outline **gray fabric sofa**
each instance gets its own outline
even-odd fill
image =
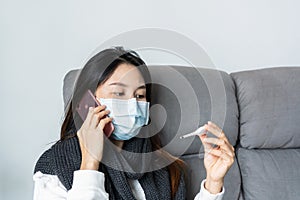
[[[234,163],[225,178],[225,200],[243,199],[248,200],[257,200],[280,199],[293,200],[300,199],[300,87],[300,67],[281,67],[238,72],[230,74],[214,69],[195,68],[180,66],[149,66],[153,83],[152,100],[153,104],[150,111],[151,127],[155,133],[159,134],[163,145],[166,150],[184,160],[188,166],[187,199],[192,199],[199,190],[201,181],[206,175],[203,163],[203,148],[200,141],[197,137],[180,140],[179,136],[190,132],[210,120],[222,127],[229,140],[236,150],[236,158]],[[65,106],[70,99],[76,78],[81,70],[72,70],[64,76],[63,94]]]

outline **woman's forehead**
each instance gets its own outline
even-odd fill
[[[136,86],[138,87],[145,84],[144,79],[141,73],[137,68],[136,66],[129,64],[120,64],[113,73],[111,77],[106,81],[106,85],[110,85],[114,83],[123,83],[124,85],[131,86]],[[120,84],[116,84],[114,85],[118,85]]]

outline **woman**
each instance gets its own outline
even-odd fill
[[[82,70],[77,80],[72,99],[69,104],[64,121],[61,128],[61,137],[59,141],[41,155],[35,167],[33,179],[35,183],[34,199],[87,199],[185,199],[184,162],[173,157],[166,152],[160,149],[160,143],[157,135],[150,137],[139,137],[148,123],[151,92],[151,84],[150,74],[143,60],[134,51],[125,51],[121,46],[101,51],[89,60]],[[205,148],[204,162],[207,173],[206,179],[202,181],[200,190],[195,199],[221,199],[224,193],[223,181],[225,175],[233,163],[234,159],[234,150],[222,130],[212,122],[208,122],[205,126],[205,133],[199,136]],[[86,119],[82,119],[76,111],[77,106],[88,89],[102,105],[89,109]],[[160,164],[172,161],[167,167],[151,168],[155,163]],[[205,135],[209,131],[219,138],[209,138]],[[149,159],[146,154],[155,151],[159,152]],[[214,149],[211,145],[218,145]]]

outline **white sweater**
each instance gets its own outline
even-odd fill
[[[98,200],[102,200],[109,199],[109,194],[105,191],[104,182],[105,178],[103,173],[98,171],[92,170],[76,170],[74,174],[72,189],[68,191],[60,181],[56,175],[44,174],[40,172],[36,172],[33,177],[35,183],[34,190],[34,200]],[[195,200],[221,200],[223,196],[225,191],[224,186],[221,193],[215,194],[210,194],[204,187],[205,180],[203,180],[201,184],[200,192],[196,195]],[[145,195],[143,190],[138,180],[130,180],[129,183],[131,187],[133,194],[137,200],[145,200]]]

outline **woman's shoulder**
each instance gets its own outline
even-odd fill
[[[74,138],[69,138],[62,141],[59,141],[54,144],[48,149],[42,153],[42,154],[37,161],[34,169],[34,173],[38,172],[39,171],[45,174],[57,175],[57,170],[58,164],[61,165],[72,162],[73,164],[74,160],[77,165],[78,160],[79,155],[80,157],[80,149],[77,137],[72,137]]]
[[[40,172],[44,174],[49,174],[54,175],[53,170],[53,169],[52,165],[54,160],[53,159],[53,152],[52,147],[42,153],[42,154],[37,161],[35,165],[34,171],[34,175],[36,172]]]

